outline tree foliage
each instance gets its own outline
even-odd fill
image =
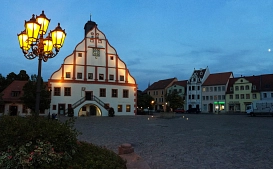
[[[138,91],[137,100],[137,105],[140,109],[140,107],[144,108],[148,108],[148,107],[152,108],[152,102],[154,99],[153,97],[147,94],[144,94],[140,91]]]
[[[169,104],[169,108],[170,107],[174,109],[178,109],[177,108],[183,107],[184,103],[184,101],[182,97],[177,93],[179,92],[174,91],[166,95],[166,100]]]
[[[18,80],[25,81],[29,80],[29,77],[25,70],[19,70],[21,71],[17,74],[13,72],[9,73],[5,78],[1,73],[0,76],[0,92],[1,92],[15,80]]]
[[[24,93],[22,97],[21,98],[22,102],[29,108],[33,111],[35,111],[36,97],[37,80],[37,76],[35,75],[31,75],[31,80],[28,81],[23,88]],[[50,108],[50,91],[48,91],[46,86],[43,82],[43,79],[41,79],[41,86],[40,101],[40,105],[39,107],[40,111],[44,111],[46,109]]]

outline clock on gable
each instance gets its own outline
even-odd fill
[[[93,49],[93,54],[92,55],[96,57],[99,57],[100,55],[100,49],[94,48]]]

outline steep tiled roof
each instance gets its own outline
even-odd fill
[[[145,91],[150,90],[164,89],[169,85],[175,80],[178,80],[175,78],[169,78],[171,79],[159,80],[159,81],[154,83],[145,90]]]
[[[221,85],[223,85],[227,84],[228,81],[230,77],[234,77],[232,75],[234,74],[231,72],[224,72],[222,73],[210,74],[203,84],[203,86]]]
[[[261,91],[273,91],[273,74],[263,74],[265,75],[261,75]]]
[[[14,80],[7,88],[3,90],[1,94],[3,94],[2,99],[4,100],[2,101],[9,102],[19,102],[21,101],[20,98],[21,97],[23,96],[23,86],[29,81],[22,81]],[[18,95],[14,96],[12,96],[12,92],[18,92]]]
[[[182,81],[176,81],[172,84],[175,85],[179,85],[185,87],[187,86],[187,81],[189,80],[184,80]]]
[[[256,88],[254,91],[252,87],[251,91],[253,92],[257,92],[260,91],[260,76],[248,76],[246,77],[242,77],[230,78],[229,81],[227,91],[226,93],[229,94],[229,93],[233,93],[233,91],[230,91],[230,87],[233,87],[234,84],[238,79],[243,78],[244,78],[257,87]]]

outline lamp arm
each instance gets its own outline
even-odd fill
[[[24,55],[27,59],[31,60],[37,57],[33,52],[23,51]]]

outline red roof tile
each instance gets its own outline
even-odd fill
[[[182,81],[177,81],[172,84],[175,85],[179,85],[185,87],[187,86],[187,81],[189,80],[184,80]]]
[[[29,81],[22,81],[14,80],[7,88],[3,90],[1,94],[3,94],[2,98],[4,102],[19,102],[21,101],[20,98],[21,97],[23,96],[23,86]],[[12,92],[18,92],[18,95],[16,95],[12,96]]]
[[[220,85],[224,85],[227,84],[230,77],[233,77],[233,73],[231,72],[224,72],[222,73],[210,74],[203,84],[201,85],[204,86]]]
[[[145,91],[150,90],[164,89],[174,81],[177,81],[177,78],[169,78],[171,79],[159,80],[159,81],[154,83],[145,90]]]

